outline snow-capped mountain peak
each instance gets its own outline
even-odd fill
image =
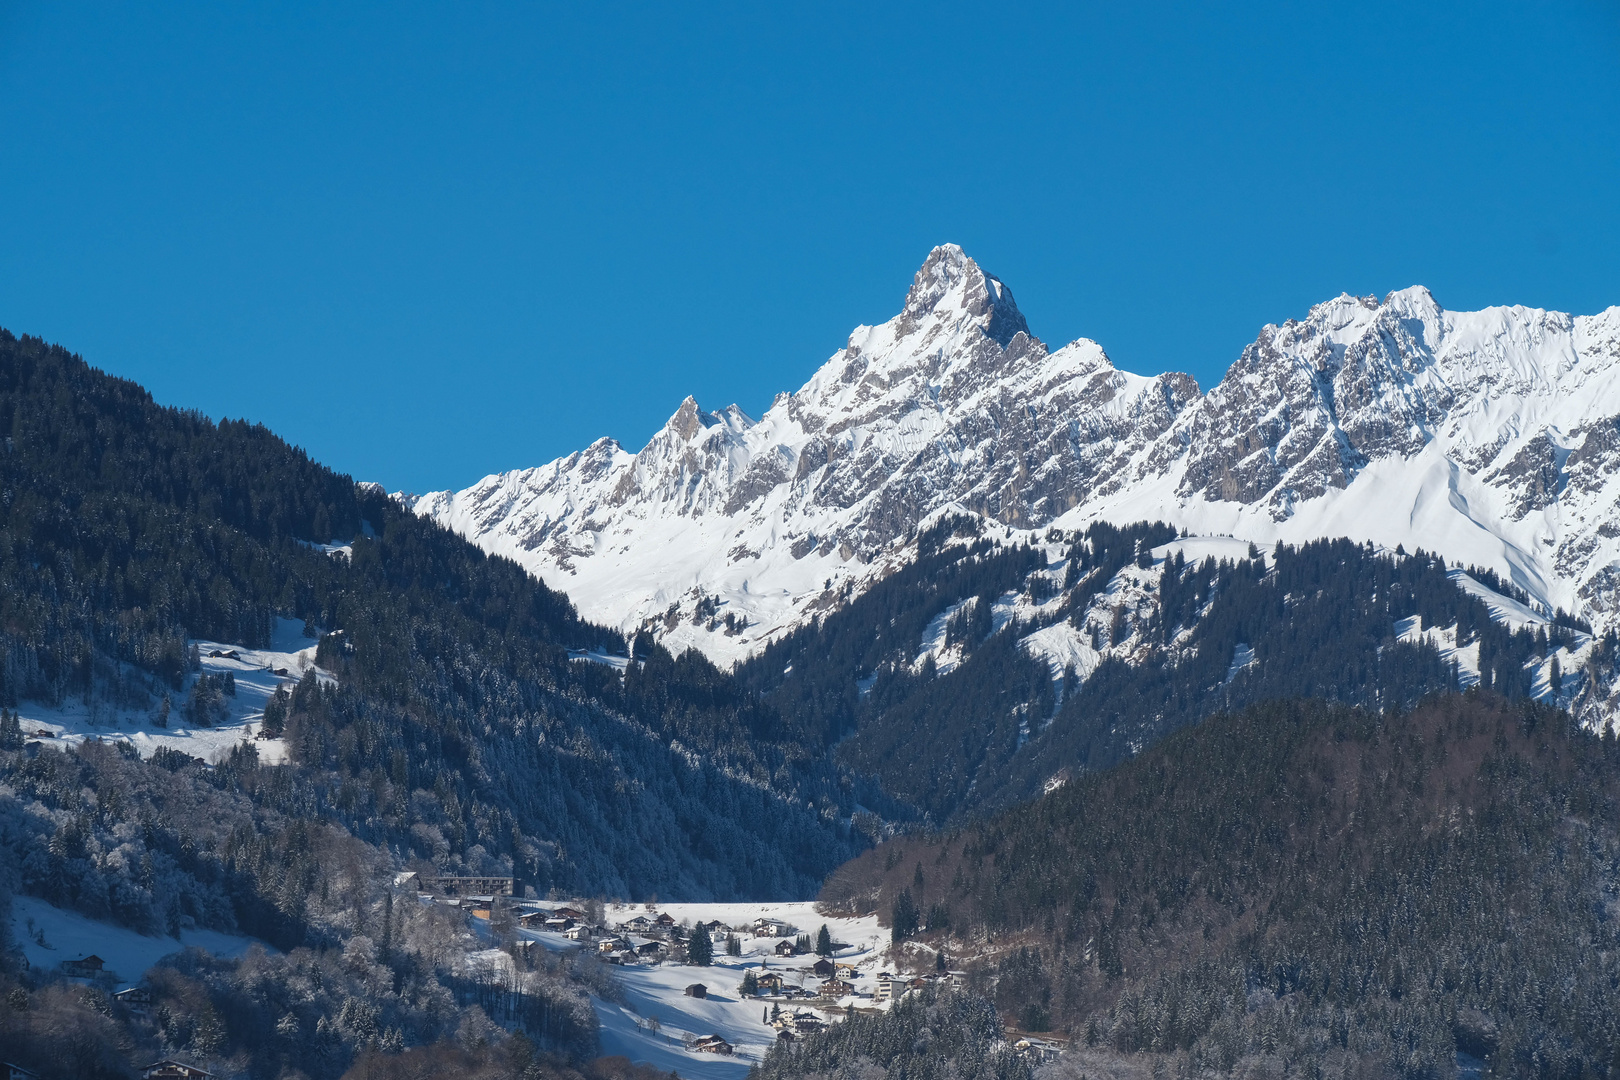
[[[540,468],[490,476],[462,492],[425,495],[415,506],[487,548],[514,557],[572,596],[588,616],[628,629],[649,628],[676,649],[694,644],[724,663],[749,653],[903,559],[920,522],[948,507],[979,514],[1015,529],[1067,528],[1093,520],[1165,520],[1196,533],[1231,535],[1263,542],[1337,535],[1439,551],[1456,561],[1491,567],[1541,601],[1607,621],[1620,603],[1620,420],[1620,307],[1589,318],[1514,306],[1451,313],[1420,285],[1376,297],[1340,296],[1314,306],[1304,318],[1266,326],[1207,395],[1184,373],[1144,377],[1117,369],[1097,343],[1083,338],[1054,351],[1030,333],[1009,289],[954,244],[930,252],[893,320],[857,329],[797,392],[781,394],[757,422],[735,406],[710,413],[689,397],[636,455],[607,440]]]

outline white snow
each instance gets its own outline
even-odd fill
[[[971,612],[978,602],[978,597],[974,596],[950,605],[926,625],[921,638],[920,650],[912,664],[913,671],[921,671],[926,661],[932,656],[938,674],[945,675],[961,663],[964,654],[963,643],[946,644],[950,621],[963,612]]]
[[[36,897],[17,895],[12,900],[12,935],[32,967],[55,971],[63,961],[93,954],[104,960],[106,968],[115,974],[116,990],[140,983],[145,972],[162,958],[188,947],[198,947],[220,957],[239,957],[256,944],[271,953],[275,950],[254,938],[204,929],[183,930],[179,937],[149,937],[116,925],[94,920],[76,912],[57,908]]]
[[[171,694],[173,705],[166,728],[155,725],[152,712],[123,711],[98,700],[71,699],[56,707],[25,700],[18,707],[24,733],[31,737],[44,730],[53,736],[40,739],[42,746],[66,747],[89,740],[128,741],[145,759],[163,745],[213,763],[241,741],[252,740],[263,762],[275,765],[285,758],[285,744],[280,740],[254,740],[254,732],[269,698],[280,684],[292,687],[307,669],[314,669],[319,677],[330,682],[332,675],[314,666],[314,641],[304,636],[301,621],[277,618],[269,648],[261,649],[197,639],[203,674],[234,673],[237,689],[235,698],[226,698],[231,713],[224,721],[211,727],[184,728],[180,709],[187,691]],[[210,652],[234,653],[236,657],[210,657]],[[188,676],[187,687],[196,679]]]
[[[1256,652],[1249,644],[1239,643],[1234,648],[1233,658],[1223,682],[1229,684],[1245,669],[1256,663]]]
[[[837,963],[853,965],[857,974],[841,976],[857,987],[857,994],[833,1002],[817,1001],[812,1005],[830,1019],[839,1019],[850,1004],[860,1009],[881,1008],[870,999],[877,971],[896,971],[887,955],[888,933],[873,914],[855,919],[817,914],[813,901],[770,903],[675,903],[659,905],[659,910],[688,925],[715,920],[737,928],[742,956],[725,956],[723,933],[716,936],[714,963],[707,967],[671,963],[629,964],[609,969],[623,990],[624,1004],[592,999],[601,1025],[602,1054],[622,1056],[703,1080],[740,1080],[776,1040],[776,1031],[764,1019],[773,1001],[785,1012],[813,1006],[803,999],[742,999],[738,991],[745,970],[780,975],[791,985],[816,989],[822,980],[809,971],[817,956],[776,957],[774,949],[780,937],[752,937],[746,927],[760,917],[786,920],[797,934],[815,935],[824,923],[840,948],[833,958]],[[736,1050],[731,1058],[686,1050],[681,1037],[720,1034]],[[561,953],[580,947],[557,933],[522,930],[523,935]],[[609,906],[604,915],[610,928],[646,912],[641,906]],[[709,995],[704,1000],[685,996],[686,986],[703,983]],[[654,1017],[659,1024],[656,1033],[646,1022]]]

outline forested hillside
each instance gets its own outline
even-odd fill
[[[1592,1076],[1620,1070],[1620,742],[1577,729],[1562,712],[1472,691],[1385,714],[1315,703],[1267,703],[1184,730],[1108,773],[1084,777],[1031,804],[946,836],[897,839],[868,852],[830,877],[822,898],[836,907],[894,912],[897,938],[914,940],[920,963],[944,949],[1013,1020],[1030,1030],[1061,1029],[1095,1051],[1146,1058],[1154,1070],[1251,1068],[1309,1075],[1448,1076],[1459,1054],[1488,1062],[1496,1075]]]
[[[641,897],[653,892],[717,897],[802,895],[865,841],[845,824],[859,787],[838,777],[821,750],[773,738],[773,724],[697,654],[676,661],[648,646],[623,679],[611,666],[569,660],[570,650],[625,651],[617,634],[580,621],[569,602],[505,559],[495,558],[391,502],[385,495],[320,466],[261,427],[158,407],[139,386],[100,373],[56,346],[0,334],[0,694],[7,704],[82,695],[152,709],[191,681],[188,638],[262,645],[275,616],[301,619],[323,639],[318,658],[339,675],[335,688],[308,680],[292,695],[286,720],[292,761],[250,792],[255,805],[299,820],[335,822],[372,842],[451,871],[513,873],[522,887]],[[316,547],[337,540],[349,548],[333,555]]]
[[[877,778],[888,792],[944,824],[1035,797],[1055,777],[1109,768],[1162,738],[1221,710],[1274,699],[1313,697],[1377,709],[1410,707],[1426,695],[1478,683],[1513,699],[1537,693],[1567,707],[1613,679],[1620,652],[1612,634],[1594,643],[1582,625],[1561,615],[1517,630],[1496,620],[1483,600],[1459,587],[1441,558],[1424,552],[1383,553],[1342,539],[1189,560],[1170,526],[1095,524],[1079,535],[1050,537],[1045,549],[996,541],[976,518],[947,517],[918,536],[916,560],[820,620],[785,636],[737,669],[738,679],[781,713],[781,724],[805,744],[832,744],[843,767]],[[1444,628],[1458,647],[1447,657],[1433,636],[1398,637],[1399,624],[1417,617],[1424,628]],[[942,672],[924,640],[928,626],[947,615],[943,642],[955,664]],[[1058,667],[1047,643],[1056,640],[1088,665]],[[1558,654],[1568,665],[1556,691],[1550,688]],[[1484,583],[1506,594],[1514,591],[1487,573],[1475,571]],[[1459,669],[1458,648],[1479,671]]]
[[[333,1080],[359,1057],[457,1041],[491,1046],[505,1039],[488,1018],[492,1014],[524,1034],[507,1052],[579,1061],[596,1053],[596,1022],[586,994],[604,985],[593,969],[545,958],[515,957],[526,968],[541,960],[518,993],[491,980],[489,970],[469,966],[466,955],[480,947],[460,912],[391,891],[396,856],[315,813],[271,809],[268,791],[289,786],[297,770],[261,767],[249,745],[215,768],[173,752],[142,762],[123,744],[88,743],[67,752],[0,750],[0,928],[9,928],[13,889],[150,936],[200,927],[254,935],[276,950],[253,948],[240,960],[217,959],[191,950],[148,972],[120,971],[125,980],[143,979],[153,999],[150,1009],[135,1009],[110,997],[107,987],[64,981],[52,970],[28,972],[10,941],[0,953],[0,1041],[7,1059],[53,1080],[125,1079],[133,1067],[174,1053],[257,1078],[297,1075]],[[65,948],[35,927],[42,947]]]

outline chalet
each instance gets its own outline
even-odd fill
[[[606,954],[626,949],[628,943],[624,938],[617,936],[607,936],[597,942],[598,952]]]
[[[654,921],[655,926],[666,930],[675,926],[677,921],[667,913],[660,913]]]
[[[792,939],[783,939],[775,946],[774,951],[777,956],[782,957],[790,957],[798,954],[797,944]]]
[[[790,1029],[784,1028],[778,1032],[777,1038],[779,1042],[791,1043],[797,1040],[797,1037]]]
[[[844,980],[834,978],[827,980],[820,985],[820,991],[823,997],[835,998],[850,995],[855,992],[855,987],[850,983]]]
[[[95,954],[89,955],[62,961],[60,967],[64,974],[75,977],[92,977],[101,974],[105,971],[105,961]]]
[[[656,957],[668,948],[664,942],[653,940],[644,940],[633,943],[633,950],[640,957]]]
[[[835,966],[836,973],[841,977],[845,976],[852,977],[859,977],[860,973],[857,967],[853,964],[837,962]]]
[[[621,930],[632,932],[647,932],[653,928],[653,922],[645,917],[638,915],[619,924]]]
[[[170,1059],[165,1059],[144,1067],[141,1074],[143,1080],[211,1080],[215,1075],[205,1070]]]
[[[684,991],[684,996],[700,999],[706,999],[707,995],[707,988],[705,984],[691,984],[686,987]]]
[[[528,929],[539,929],[544,927],[549,916],[547,912],[539,911],[527,912],[518,917],[517,922],[519,926]]]
[[[137,1015],[145,1015],[150,1009],[152,1002],[151,992],[146,987],[133,987],[113,994],[113,999],[124,1006]]]
[[[545,919],[543,925],[545,930],[556,933],[564,933],[575,925],[573,919],[553,917]]]
[[[780,975],[773,973],[767,973],[757,977],[756,982],[761,992],[779,993],[783,986],[783,980]]]
[[[692,1049],[697,1052],[710,1053],[729,1056],[733,1053],[733,1047],[719,1035],[713,1034],[697,1038],[692,1045]]]
[[[712,935],[717,934],[726,934],[731,932],[732,928],[726,924],[717,919],[700,924]]]
[[[1013,1043],[1013,1049],[1033,1065],[1042,1065],[1054,1060],[1061,1054],[1064,1046],[1054,1041],[1026,1036]]]
[[[555,910],[552,914],[557,917],[579,921],[586,918],[586,913],[577,909],[565,906]]]
[[[836,965],[833,961],[823,958],[817,961],[812,965],[810,970],[819,978],[828,979],[833,978],[836,974]]]
[[[41,1080],[38,1074],[15,1064],[7,1063],[0,1063],[0,1080]]]
[[[804,1036],[822,1032],[826,1027],[826,1023],[821,1017],[808,1013],[796,1013],[792,1019],[792,1027],[798,1036]]]
[[[593,936],[592,928],[581,924],[576,924],[564,931],[565,938],[579,942],[588,942],[592,940]]]
[[[789,932],[789,925],[781,920],[761,917],[753,925],[753,933],[755,937],[783,937]]]

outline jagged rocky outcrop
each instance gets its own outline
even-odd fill
[[[525,565],[573,598],[587,615],[629,629],[647,627],[675,648],[695,644],[722,662],[744,656],[903,559],[920,520],[953,505],[1020,529],[1070,528],[1094,520],[1164,519],[1189,530],[1267,542],[1337,535],[1439,551],[1459,563],[1489,566],[1549,607],[1564,607],[1605,625],[1620,618],[1620,308],[1586,318],[1520,307],[1449,313],[1422,287],[1375,298],[1343,296],[1314,307],[1305,319],[1266,327],[1208,394],[1184,373],[1144,377],[1117,369],[1097,343],[1081,339],[1053,351],[1031,333],[1008,288],[952,244],[929,254],[895,319],[856,331],[807,383],[754,421],[735,406],[709,413],[689,398],[638,454],[608,439],[543,467],[489,476],[466,490],[409,497],[420,512]]]

